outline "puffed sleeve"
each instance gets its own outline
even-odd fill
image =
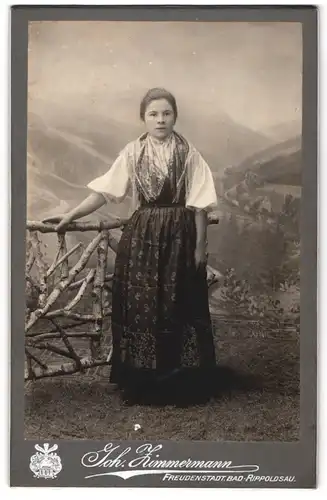
[[[188,162],[189,187],[186,200],[186,206],[194,209],[201,210],[212,211],[217,205],[217,197],[216,190],[212,173],[208,165],[198,151],[194,149],[191,153]]]
[[[91,181],[87,186],[87,187],[96,192],[102,193],[107,201],[118,203],[122,202],[126,197],[130,183],[129,166],[129,148],[127,145],[121,152],[108,171],[103,175]]]

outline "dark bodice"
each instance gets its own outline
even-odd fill
[[[174,200],[176,194],[175,190],[172,186],[171,180],[167,177],[164,183],[161,191],[158,197],[154,200],[148,201],[144,198],[143,194],[139,191],[140,203],[141,206],[165,206],[180,205],[185,206],[185,186],[182,187],[178,200]]]

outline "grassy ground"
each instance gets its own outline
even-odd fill
[[[194,405],[182,408],[171,405],[163,406],[127,405],[122,402],[119,392],[108,384],[109,367],[89,371],[85,374],[40,380],[26,384],[25,409],[25,438],[30,439],[78,439],[121,440],[125,439],[160,440],[261,441],[293,441],[299,439],[299,340],[294,332],[254,334],[249,327],[234,326],[224,322],[216,325],[216,342],[218,367],[217,376],[218,394],[204,405]],[[139,424],[142,428],[134,432],[134,424]]]

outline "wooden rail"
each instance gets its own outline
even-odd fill
[[[28,221],[26,227],[27,231],[26,242],[26,299],[25,342],[25,380],[31,380],[58,375],[73,374],[94,367],[111,363],[112,346],[103,346],[104,330],[104,322],[110,318],[111,312],[109,301],[111,274],[107,273],[107,263],[108,249],[117,252],[118,240],[110,233],[111,229],[122,228],[127,221],[118,219],[112,222],[78,222],[69,224],[65,233],[56,233],[56,224],[44,223],[37,221]],[[57,253],[51,265],[47,265],[42,252],[40,234],[55,233],[57,237]],[[73,232],[97,232],[85,249],[81,243],[67,250],[66,233]],[[219,272],[208,266],[207,271],[209,287],[218,281],[221,276]],[[87,297],[92,305],[92,312],[88,313],[78,310],[78,305]],[[91,257],[96,251],[97,255],[96,267],[88,270],[82,278],[81,275],[86,269]],[[76,263],[70,267],[69,260],[79,250],[83,250]],[[209,224],[219,223],[217,215],[209,214]],[[44,352],[51,353],[51,364],[41,359]],[[81,341],[88,342],[88,355],[81,351]],[[76,296],[62,299],[65,293],[71,294],[76,289]],[[93,326],[80,332],[80,327],[84,324]],[[66,301],[64,306],[58,306],[59,299]],[[59,278],[56,283],[53,276],[59,273]],[[40,323],[46,323],[47,326],[40,327]]]

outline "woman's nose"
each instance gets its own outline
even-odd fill
[[[158,119],[158,123],[164,123],[165,119],[164,121],[164,115],[160,116],[159,114]]]

